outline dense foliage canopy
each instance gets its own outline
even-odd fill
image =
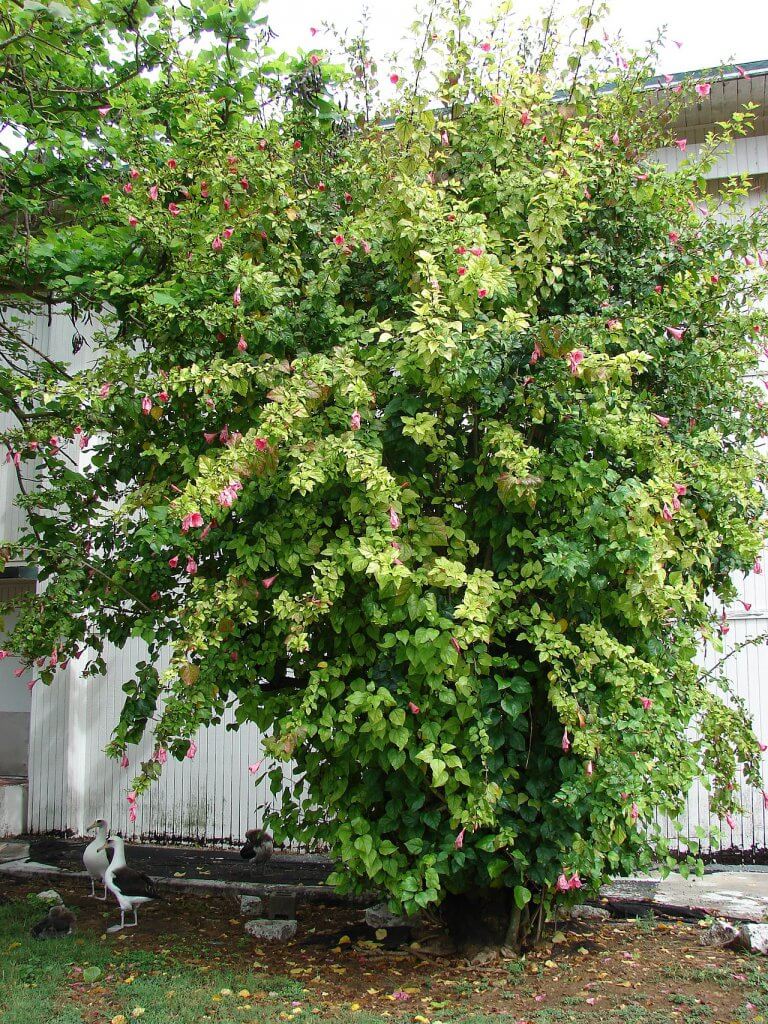
[[[651,820],[656,809],[675,815],[693,779],[712,778],[714,810],[729,814],[738,770],[759,785],[759,749],[744,709],[693,662],[702,640],[719,644],[721,603],[734,599],[733,571],[751,572],[761,547],[764,410],[756,380],[764,315],[753,312],[765,289],[766,218],[733,216],[747,183],[708,194],[702,174],[718,143],[749,127],[745,112],[671,175],[647,156],[675,139],[670,127],[681,105],[708,91],[710,79],[647,87],[654,55],[619,54],[589,13],[566,45],[556,24],[510,33],[505,16],[479,28],[436,3],[420,28],[412,66],[377,68],[362,34],[333,52],[312,29],[305,54],[279,56],[251,1],[177,4],[119,0],[71,5],[25,1],[0,15],[0,57],[5,87],[0,273],[4,291],[0,404],[15,420],[4,436],[31,524],[20,545],[47,585],[25,604],[9,645],[48,685],[71,657],[98,675],[104,643],[143,637],[150,653],[130,683],[110,754],[124,756],[152,718],[157,753],[133,782],[138,792],[159,774],[164,756],[194,753],[194,734],[236,700],[238,718],[272,730],[265,770],[281,789],[280,759],[295,759],[304,785],[285,793],[276,835],[325,840],[342,865],[334,880],[343,891],[381,887],[408,910],[439,903],[447,894],[503,888],[514,896],[520,928],[565,893],[667,854]],[[69,366],[39,356],[23,329],[23,315],[42,300],[99,320],[98,348],[85,348]],[[170,669],[154,667],[170,644]]]

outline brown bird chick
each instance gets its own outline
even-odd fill
[[[59,938],[73,934],[75,923],[75,915],[63,905],[56,905],[51,908],[47,916],[33,926],[31,930],[32,937],[36,939]]]
[[[256,828],[246,831],[246,841],[240,851],[240,856],[244,859],[253,861],[257,864],[266,863],[271,858],[274,848],[273,837],[267,832],[261,829]]]

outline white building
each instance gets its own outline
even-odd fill
[[[80,834],[92,819],[103,816],[126,836],[151,840],[236,842],[274,801],[263,781],[257,789],[247,767],[261,758],[260,736],[255,726],[227,730],[235,715],[199,734],[196,760],[168,761],[161,780],[139,803],[137,822],[129,823],[126,795],[133,770],[121,768],[102,754],[122,705],[121,685],[143,653],[141,641],[132,641],[122,650],[106,651],[108,670],[104,678],[83,680],[73,660],[50,688],[38,684],[30,693],[25,678],[16,679],[14,658],[0,661],[0,834],[65,832]],[[753,133],[735,142],[708,174],[713,191],[728,176],[747,173],[753,186],[744,208],[747,216],[765,199],[768,188],[768,61],[746,66],[748,79],[736,72],[712,85],[711,94],[685,111],[675,131],[689,143],[684,154],[677,149],[663,150],[653,155],[670,168],[693,157],[711,128],[750,101],[760,106]],[[768,699],[761,696],[762,679],[768,684],[768,647],[750,648],[729,661],[731,683],[752,709],[758,734],[768,739]],[[730,612],[732,627],[727,639],[732,645],[768,629],[768,578],[765,574],[744,580],[742,597],[752,607],[747,613],[737,604]],[[73,323],[64,315],[40,316],[28,327],[38,347],[51,357],[81,363],[89,358],[89,346],[72,356]],[[727,844],[742,850],[768,848],[766,814],[760,794],[747,789],[743,794],[744,812]],[[18,532],[20,511],[14,506],[17,484],[12,468],[0,464],[0,540],[14,539]],[[21,589],[35,588],[34,569],[17,564],[0,577],[0,600]],[[688,828],[710,824],[707,791],[697,786],[688,799]],[[132,766],[151,755],[150,738],[129,753]]]

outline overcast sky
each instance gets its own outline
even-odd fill
[[[734,60],[738,63],[768,59],[768,3],[763,0],[613,0],[609,23],[614,30],[620,27],[628,44],[639,47],[666,23],[670,40],[660,59],[659,73],[668,73],[706,68]],[[358,21],[363,8],[367,7],[371,15],[371,35],[379,57],[400,50],[406,28],[414,19],[417,0],[268,0],[265,6],[273,27],[279,34],[278,47],[291,51],[299,47],[307,49],[322,43],[322,36],[311,39],[309,29],[324,20],[332,22],[339,28],[353,28]],[[541,0],[519,0],[514,5],[515,11],[534,15],[542,8]],[[470,6],[480,19],[493,5],[494,0],[475,0]],[[560,0],[560,10],[571,11],[576,4]]]

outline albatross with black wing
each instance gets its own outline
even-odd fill
[[[105,887],[114,895],[120,907],[121,915],[120,925],[112,926],[107,930],[111,932],[120,930],[125,927],[133,927],[137,925],[137,907],[147,902],[164,898],[157,892],[154,881],[145,874],[128,867],[125,858],[125,844],[122,837],[115,835],[106,840],[104,848],[113,851],[112,860],[104,876]],[[134,924],[126,925],[124,920],[126,911],[132,911],[134,916]]]

